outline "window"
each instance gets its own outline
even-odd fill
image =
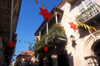
[[[85,0],[84,3],[87,4],[92,1],[90,0]]]
[[[93,3],[91,0],[83,0],[85,1],[81,1],[78,5],[79,12],[85,11],[84,10],[94,4]]]
[[[80,12],[81,12],[85,9],[82,3],[83,2],[79,3],[78,7],[79,11]]]
[[[92,5],[93,5],[92,1],[90,0],[85,0],[84,2],[87,8],[91,6]]]

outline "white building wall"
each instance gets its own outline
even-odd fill
[[[94,2],[100,5],[100,0],[91,0]]]
[[[72,6],[68,3],[67,3],[61,8],[64,12],[61,22],[62,26],[64,26],[64,30],[65,29],[68,41],[66,46],[66,50],[69,52],[67,53],[72,55],[70,57],[69,55],[70,65],[71,66],[88,66],[88,64],[87,60],[84,59],[84,47],[85,43],[90,36],[90,34],[85,36],[81,38],[80,37],[80,36],[79,30],[82,31],[80,30],[82,29],[76,30],[76,32],[71,28],[70,27],[69,21],[70,23],[72,20],[74,24],[78,24],[75,22],[76,18],[74,18],[78,15],[79,15],[78,7],[75,5],[76,6]],[[77,44],[75,50],[72,46],[72,41],[70,40],[70,36],[73,35],[75,37],[76,43]],[[99,0],[95,0],[95,3],[96,1],[99,5],[100,3],[100,1]],[[80,33],[82,34],[81,35],[85,35],[85,31],[84,31]],[[73,56],[73,60],[71,59]],[[71,18],[71,21],[70,20]]]

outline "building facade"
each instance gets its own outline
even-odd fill
[[[15,33],[16,29],[18,20],[20,9],[21,4],[21,0],[0,0],[0,66],[8,66],[10,63],[10,61],[12,57],[12,55],[14,52],[15,47],[17,39],[16,40],[17,34]],[[15,44],[14,47],[11,48],[7,45],[9,45],[9,41],[10,43],[12,40]]]
[[[65,33],[66,37],[67,38],[61,38],[61,35],[60,37],[61,39],[56,41],[54,37],[54,39],[52,43],[51,40],[49,43],[48,40],[46,44],[41,47],[41,49],[38,49],[36,52],[36,54],[39,54],[39,58],[38,56],[39,62],[39,66],[72,66],[99,66],[100,64],[100,49],[99,51],[100,45],[99,46],[100,42],[100,17],[100,1],[98,0],[62,0],[58,5],[56,10],[55,8],[56,13],[55,13],[51,11],[52,14],[56,14],[56,16],[54,16],[54,20],[52,15],[51,18],[55,21],[52,21],[48,19],[42,23],[38,29],[35,33],[36,38],[35,39],[36,43],[35,44],[36,47],[35,48],[36,50],[39,45],[37,39],[41,41],[44,38],[40,38],[45,34],[49,34],[48,30],[49,30],[51,22],[52,24],[56,23],[56,24],[60,23],[64,28]],[[48,47],[48,51],[46,53],[43,49],[46,45]],[[47,35],[46,41],[49,38]],[[58,34],[59,32],[55,33]],[[54,47],[50,47],[53,46],[54,44]],[[44,34],[42,33],[45,32]],[[51,35],[52,37],[52,34]]]

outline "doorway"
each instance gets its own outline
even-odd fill
[[[63,50],[65,51],[60,52],[57,54],[58,58],[58,66],[69,66],[69,61],[68,57],[67,50]]]
[[[39,62],[39,66],[43,66],[43,58],[40,58]]]
[[[94,48],[94,52],[97,57],[98,58],[96,58],[99,66],[100,66],[100,42],[98,42]]]

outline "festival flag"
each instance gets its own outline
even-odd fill
[[[54,11],[54,15],[57,16],[55,10]]]
[[[36,4],[38,4],[38,2],[39,1],[35,0]]]
[[[41,8],[43,9],[43,4],[41,4]]]

